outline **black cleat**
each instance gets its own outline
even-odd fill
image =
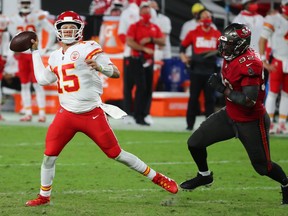
[[[213,172],[211,172],[209,176],[203,176],[199,173],[198,172],[196,177],[181,183],[180,186],[183,189],[188,190],[192,190],[200,186],[204,186],[208,187],[212,185],[213,181]]]
[[[285,187],[281,186],[282,194],[282,205],[287,204],[288,204],[288,186]]]

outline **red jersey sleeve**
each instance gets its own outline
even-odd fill
[[[135,39],[136,27],[136,25],[135,24],[131,24],[128,29],[127,32],[126,37],[130,37]]]
[[[156,38],[160,38],[164,37],[164,35],[160,28],[158,27],[160,26],[155,25],[156,31],[155,39]]]
[[[183,47],[187,47],[192,44],[193,46],[193,34],[194,36],[193,31],[190,31],[187,35],[186,33],[186,38],[185,36],[184,40],[182,40],[181,44]]]

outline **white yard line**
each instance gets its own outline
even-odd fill
[[[89,194],[110,193],[127,193],[132,192],[130,193],[139,192],[160,192],[158,191],[162,189],[119,189],[121,190],[113,189],[100,189],[96,190],[71,190],[57,191],[53,191],[53,194],[60,194]],[[214,190],[217,191],[244,191],[242,190],[249,191],[261,191],[265,190],[266,191],[270,191],[279,189],[280,188],[276,186],[274,187],[224,187],[206,188],[201,187],[196,190],[200,191]],[[15,194],[23,195],[30,194],[26,192],[28,191],[20,191],[16,192],[0,192],[0,196],[5,196]],[[189,193],[191,192],[187,192],[180,189],[179,192],[184,193]]]
[[[56,163],[56,166],[94,166],[98,164],[103,164],[103,162],[95,162],[93,163]],[[194,164],[194,162],[190,161],[192,162],[147,162],[148,165],[181,165]],[[0,164],[0,167],[15,166],[21,166],[25,167],[34,166],[39,166],[42,164],[40,163],[22,163],[18,164],[17,163],[13,164]],[[236,164],[245,163],[249,160],[241,161],[242,160],[236,161],[230,161],[225,160],[221,161],[209,161],[209,164]],[[283,163],[288,163],[288,160],[280,160],[276,162]],[[1,154],[0,157],[1,159]],[[119,163],[114,163],[117,164]]]

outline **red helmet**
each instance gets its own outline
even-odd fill
[[[82,34],[84,26],[84,23],[79,14],[78,14],[73,11],[65,11],[59,15],[54,25],[54,27],[55,27],[58,40],[59,40],[66,44],[70,44],[75,42],[81,40],[83,36]],[[70,30],[70,29],[62,29],[60,28],[65,24],[73,24],[78,28],[74,29],[71,29],[73,31],[72,35],[68,37],[69,36],[65,36],[65,38],[63,32],[65,30],[65,31]]]

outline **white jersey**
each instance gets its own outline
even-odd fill
[[[136,22],[140,19],[139,12],[139,8],[136,3],[132,3],[125,9],[124,9],[120,16],[118,31],[118,35],[124,34],[125,36],[127,33],[128,29],[130,25]],[[131,48],[126,44],[125,43],[124,56],[125,57],[126,57],[130,56],[131,50]]]
[[[233,23],[239,23],[247,25],[251,30],[251,46],[255,51],[259,52],[259,40],[261,31],[263,27],[264,17],[259,14],[251,14],[249,11],[243,10],[234,18]]]
[[[157,18],[155,20],[155,24],[158,25],[162,32],[165,36],[165,46],[160,50],[159,54],[156,53],[159,51],[159,46],[156,46],[155,53],[154,58],[155,56],[155,60],[169,59],[172,57],[171,50],[170,35],[172,27],[170,18],[164,15],[159,13],[157,16]],[[158,56],[156,55],[160,55]]]
[[[32,31],[36,32],[39,40],[40,50],[43,53],[53,45],[56,39],[54,26],[47,20],[48,13],[42,10],[36,10],[38,11],[33,11],[29,14],[25,16],[20,16],[20,14],[16,14],[10,17],[10,22],[8,28],[8,30],[12,37],[18,33],[18,32],[27,31]],[[41,44],[42,46],[42,31],[43,29],[48,32],[49,35],[47,45],[42,49]]]
[[[6,57],[8,56],[9,47],[10,37],[9,32],[7,32],[7,28],[9,23],[9,21],[8,17],[4,16],[5,15],[0,15],[0,55]]]
[[[288,20],[287,20],[280,14],[279,13],[275,14],[266,16],[264,22],[264,26],[262,29],[261,36],[267,39],[271,39],[271,43],[272,53],[274,57],[280,60],[286,60],[287,62],[288,56],[288,26]]]
[[[45,85],[57,81],[59,100],[62,107],[71,112],[76,113],[83,113],[91,110],[101,105],[102,102],[100,96],[103,92],[102,81],[97,71],[93,69],[85,63],[85,59],[95,59],[98,64],[107,65],[112,63],[108,57],[103,53],[100,45],[94,41],[83,41],[85,42],[80,42],[68,48],[64,54],[62,48],[52,52],[48,61],[48,66],[44,72],[38,66],[42,59],[36,59],[33,51],[33,62],[36,79],[40,85]]]

